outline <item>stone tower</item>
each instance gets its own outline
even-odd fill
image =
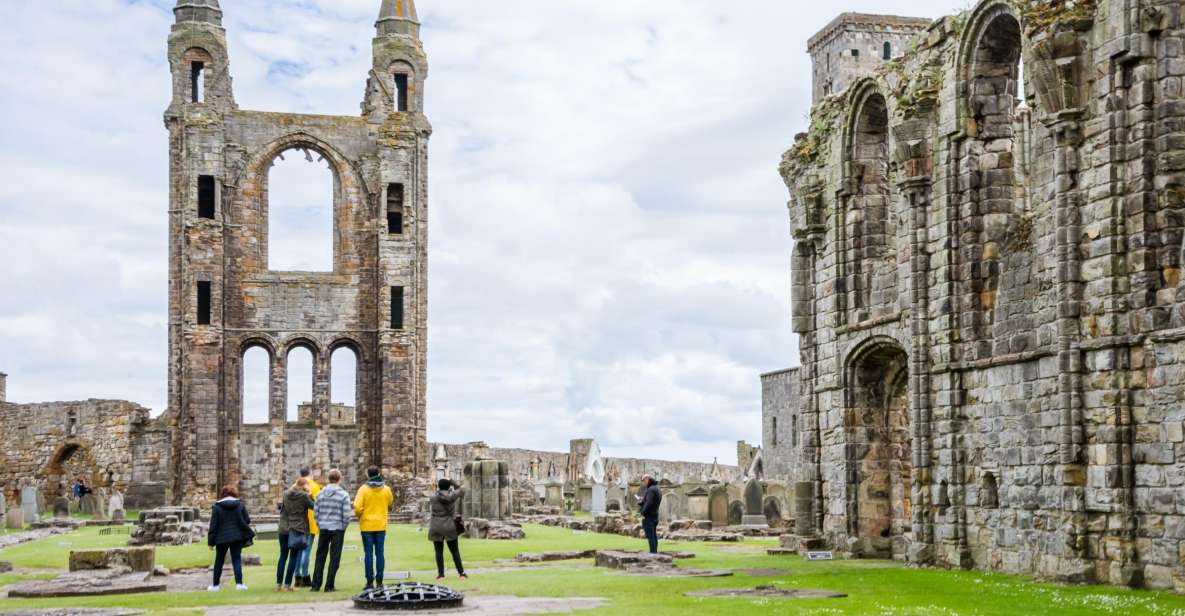
[[[931,23],[930,19],[884,15],[872,15],[848,12],[839,15],[809,40],[808,51],[812,59],[813,102],[840,92],[861,76],[868,75],[887,60],[900,56],[910,38],[922,31]]]
[[[164,117],[170,140],[169,401],[173,449],[170,500],[195,504],[213,498],[219,486],[237,482],[246,500],[274,499],[295,479],[298,468],[311,465],[317,477],[334,466],[342,469],[347,483],[356,485],[364,465],[377,464],[392,476],[427,476],[430,462],[426,441],[425,374],[426,356],[427,143],[432,129],[423,112],[427,64],[413,0],[384,0],[376,26],[373,57],[359,116],[343,117],[243,111],[235,103],[221,8],[216,0],[178,0],[168,46],[174,94]],[[268,257],[268,173],[276,158],[293,150],[326,161],[333,176],[333,267],[327,272],[271,271]],[[243,423],[243,354],[257,346],[271,357],[267,423]],[[331,356],[345,348],[357,358],[356,420],[350,426],[330,425]],[[294,422],[287,418],[287,356],[296,347],[308,349],[313,357],[312,412]]]

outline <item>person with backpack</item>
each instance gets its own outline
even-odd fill
[[[212,583],[207,589],[212,592],[219,592],[222,573],[228,551],[230,555],[237,590],[248,590],[243,581],[242,562],[241,553],[243,548],[251,545],[255,536],[247,508],[239,499],[237,489],[230,484],[221,489],[219,499],[212,507],[208,536],[208,544],[215,552]]]
[[[293,580],[299,563],[299,554],[311,540],[309,532],[308,513],[315,505],[309,493],[309,484],[307,479],[301,477],[283,496],[280,507],[279,531],[278,535],[281,551],[277,569],[277,592],[294,592]]]

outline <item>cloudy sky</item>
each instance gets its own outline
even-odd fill
[[[431,149],[429,437],[434,440],[565,450],[569,438],[596,436],[606,453],[734,462],[736,439],[760,442],[760,372],[797,365],[797,340],[789,330],[789,243],[785,189],[775,170],[782,153],[805,126],[810,96],[806,39],[841,10],[935,16],[966,7],[966,0],[901,1],[697,0],[418,0],[430,66],[426,107],[435,129]],[[129,399],[163,412],[166,387],[167,143],[161,117],[171,94],[165,50],[173,0],[1,0],[7,23],[0,45],[0,170],[0,370],[9,373],[9,399],[17,402],[98,398]],[[359,113],[379,0],[222,0],[237,101],[244,109],[353,115]],[[320,184],[328,173],[292,156],[275,170],[288,188],[273,197],[288,212],[272,259],[315,267],[329,233]]]

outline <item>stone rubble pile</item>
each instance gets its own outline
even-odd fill
[[[197,508],[179,507],[166,507],[141,512],[139,519],[131,534],[128,544],[132,546],[155,545],[184,545],[205,542],[207,538],[208,525],[200,520]]]
[[[470,518],[465,521],[466,530],[465,537],[471,539],[512,540],[522,539],[526,536],[520,523],[512,522],[506,522],[494,520],[488,520],[481,518]]]

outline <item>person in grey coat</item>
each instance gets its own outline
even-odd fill
[[[439,479],[438,484],[438,492],[430,498],[430,510],[431,516],[428,535],[429,540],[433,542],[438,573],[437,581],[445,578],[443,549],[447,542],[456,569],[461,579],[467,579],[459,552],[457,522],[457,504],[464,494],[464,489],[447,479]]]

